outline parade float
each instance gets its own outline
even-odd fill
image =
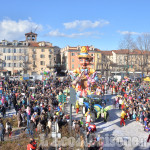
[[[92,59],[93,59],[91,55],[89,55],[89,47],[87,46],[83,46],[81,49],[80,53],[78,56],[79,61],[80,63],[80,67],[74,70],[72,74],[71,73],[72,81],[72,86],[76,91],[76,99],[77,103],[79,103],[82,108],[82,112],[84,113],[87,118],[87,120],[91,120],[88,118],[90,118],[94,121],[96,121],[96,119],[103,117],[106,122],[108,115],[108,110],[110,110],[110,107],[104,108],[100,105],[101,101],[102,100],[100,95],[97,95],[96,90],[98,86],[98,77],[96,71],[90,67]],[[104,114],[105,111],[105,116]]]

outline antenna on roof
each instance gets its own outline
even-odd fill
[[[36,29],[37,31],[38,26],[39,25],[37,25],[34,31],[35,34]]]
[[[32,25],[31,27],[31,33],[32,31]]]

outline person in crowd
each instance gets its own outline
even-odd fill
[[[29,128],[30,131],[30,135],[33,136],[35,131],[35,127],[36,127],[34,122],[31,120],[30,121]]]
[[[1,112],[3,117],[4,118],[6,114],[6,109],[4,105],[4,103],[1,108]]]
[[[20,109],[17,115],[18,124],[18,128],[21,127],[22,120],[21,111]]]
[[[11,137],[12,133],[12,127],[9,121],[7,121],[6,124],[6,132],[8,133],[8,137]]]
[[[78,114],[79,110],[79,103],[77,99],[76,104],[76,114]]]
[[[5,130],[2,120],[0,120],[0,137],[1,141],[4,141]]]
[[[28,145],[27,146],[27,150],[36,150],[37,148],[37,142],[32,138],[30,138],[30,141]]]
[[[120,127],[121,125],[122,127],[122,122],[125,127],[125,121],[124,121],[126,113],[125,114],[125,110],[122,110],[121,115]]]

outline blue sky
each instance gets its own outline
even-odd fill
[[[24,34],[31,31],[35,31],[38,35],[38,41],[46,41],[50,42],[54,45],[62,48],[66,46],[91,45],[102,50],[111,50],[119,48],[119,44],[125,35],[129,33],[134,35],[134,37],[146,32],[150,32],[150,0],[85,0],[12,0],[1,1],[0,18],[0,40],[5,39],[9,41],[16,40],[25,40]]]

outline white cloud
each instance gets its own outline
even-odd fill
[[[95,35],[99,35],[99,33],[91,32],[85,32],[77,33],[67,34],[59,32],[58,28],[57,30],[52,30],[51,33],[50,31],[48,35],[54,37],[62,37],[75,38],[83,36],[87,37],[90,36],[97,34]]]
[[[124,31],[117,31],[121,34],[126,35],[126,34],[137,35],[142,34],[137,32]]]
[[[110,23],[109,22],[109,21],[104,20],[100,20],[93,22],[89,20],[74,20],[76,21],[64,23],[63,25],[64,25],[66,29],[73,29],[77,28],[79,30],[83,30],[89,28],[103,27],[104,26]]]
[[[42,25],[34,23],[34,21],[33,23],[30,17],[28,20],[22,20],[16,21],[9,19],[5,19],[1,21],[0,22],[0,38],[1,40],[4,39],[11,41],[14,40],[20,40],[24,38],[25,40],[24,34],[31,31],[31,30],[33,31],[37,28],[36,32],[38,30],[42,30]]]

